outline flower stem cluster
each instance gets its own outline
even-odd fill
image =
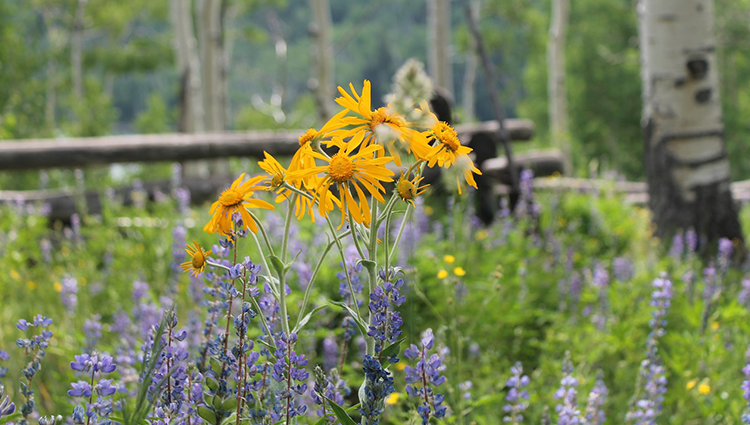
[[[511,369],[512,376],[506,381],[506,385],[509,389],[505,399],[508,404],[504,405],[504,410],[507,414],[503,419],[505,423],[518,424],[523,423],[523,414],[528,405],[529,393],[524,389],[530,382],[529,376],[523,375],[523,368],[521,363],[517,362]]]
[[[423,425],[427,425],[431,417],[440,419],[445,416],[447,409],[442,403],[444,399],[443,395],[439,393],[435,394],[433,387],[437,387],[443,384],[447,379],[441,374],[446,368],[442,363],[440,356],[435,352],[428,357],[428,351],[434,348],[434,335],[430,328],[423,333],[419,347],[413,344],[404,351],[404,356],[411,360],[418,359],[416,367],[407,366],[405,369],[407,386],[406,391],[409,396],[424,400],[417,408],[417,412],[422,418]]]
[[[20,425],[28,425],[27,418],[33,413],[35,406],[34,391],[30,389],[31,383],[35,375],[41,368],[41,361],[44,357],[50,341],[54,333],[47,328],[52,324],[53,320],[41,315],[36,315],[32,322],[28,322],[24,319],[19,320],[16,327],[23,332],[33,332],[28,338],[21,338],[16,341],[16,345],[24,350],[24,354],[31,357],[30,361],[22,371],[25,380],[20,383],[20,392],[24,399],[24,403],[21,407],[21,413],[24,418],[17,423]],[[36,334],[34,331],[40,331]]]
[[[380,417],[384,411],[385,401],[386,397],[395,391],[393,384],[394,382],[392,375],[382,367],[381,363],[375,358],[366,354],[363,363],[363,368],[365,375],[365,380],[360,390],[360,396],[361,404],[360,411],[363,425],[378,425],[380,422]]]
[[[112,357],[95,353],[91,355],[87,354],[76,355],[70,365],[71,369],[85,376],[87,380],[80,380],[71,384],[72,389],[67,391],[70,397],[81,398],[85,400],[85,409],[79,405],[75,407],[73,413],[73,423],[78,424],[89,424],[93,421],[98,424],[107,425],[111,424],[109,417],[112,410],[112,401],[109,397],[115,393],[116,389],[111,379],[101,379],[103,375],[107,375],[115,371],[117,367]],[[93,397],[97,395],[95,403]]]

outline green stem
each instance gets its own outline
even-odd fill
[[[357,302],[353,285],[351,281],[351,277],[349,276],[348,267],[346,260],[346,256],[340,239],[337,234],[334,227],[330,220],[330,218],[326,216],[326,221],[329,227],[332,236],[339,252],[342,262],[344,268],[344,272],[350,292],[352,298],[354,310],[357,314],[359,320],[361,316]]]
[[[368,297],[373,291],[375,284],[376,286],[377,270],[377,245],[379,224],[378,221],[378,206],[373,195],[371,198],[371,229],[369,244],[369,259],[371,262],[368,266],[369,277],[368,282]],[[375,342],[373,338],[366,338],[366,342],[367,354],[374,355]],[[368,325],[372,326],[372,315],[368,308]]]
[[[361,247],[359,242],[357,233],[355,223],[347,205],[346,212],[349,217],[349,221],[351,232],[352,239],[357,250],[361,258],[365,258],[364,252]]]
[[[335,243],[331,240],[327,245],[319,260],[316,265],[306,288],[303,299],[302,304],[297,320],[295,324],[295,329],[299,326],[301,321],[304,316],[306,308],[308,303],[311,290],[316,278],[324,260]]]
[[[263,264],[265,268],[265,271],[268,275],[270,272],[270,270],[265,256],[261,247],[259,239],[258,239],[256,234],[252,232],[250,232],[252,235],[258,250],[259,255],[261,258],[263,262]]]
[[[261,222],[254,213],[250,212],[249,213],[250,215],[257,225],[260,230],[267,247],[269,251],[270,255],[275,255],[273,247],[271,244],[267,234],[264,227]]]
[[[386,278],[389,278],[388,274],[390,267],[389,255],[390,249],[389,242],[390,236],[391,220],[393,216],[393,209],[396,202],[389,202],[386,207],[385,216],[385,232],[384,239],[385,261],[385,266]],[[392,201],[397,197],[395,195],[390,199]],[[396,247],[394,244],[394,251]]]
[[[287,201],[287,214],[285,218],[284,231],[282,242],[281,262],[282,262],[284,269],[277,271],[279,284],[279,303],[281,318],[282,328],[285,334],[289,335],[289,319],[287,311],[286,298],[286,286],[285,282],[286,274],[286,258],[291,219],[293,214],[294,202],[296,198],[296,193],[291,199]]]
[[[405,225],[409,217],[409,214],[413,208],[409,208],[407,207],[395,241],[394,240],[393,249],[390,254],[386,260],[386,264],[390,264],[396,251],[399,244],[405,228]]]

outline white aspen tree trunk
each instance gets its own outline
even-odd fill
[[[178,69],[181,79],[180,102],[181,109],[180,114],[180,121],[178,125],[178,131],[188,133],[202,132],[204,128],[203,121],[203,106],[201,89],[200,64],[197,54],[197,42],[195,38],[192,21],[191,0],[170,0],[170,6],[171,18],[175,36],[173,45],[177,62]]]
[[[649,200],[657,235],[667,239],[679,229],[694,228],[703,242],[712,241],[722,237],[743,241],[737,210],[731,195],[729,164],[724,144],[721,103],[719,96],[719,81],[713,32],[713,0],[641,0],[638,5],[644,106],[643,121]]]
[[[85,26],[84,15],[87,0],[77,0],[76,10],[73,25],[73,29],[71,37],[71,70],[73,90],[75,96],[80,99],[83,94],[83,73],[82,64],[83,44],[84,24]]]
[[[54,52],[57,51],[57,46],[53,37],[54,32],[53,11],[47,8],[42,8],[42,14],[43,20],[45,25],[49,44],[53,50],[52,54],[48,54],[46,76],[45,111],[45,125],[49,131],[55,128],[56,118],[56,98],[57,76],[57,63]]]
[[[329,0],[309,0],[314,23],[310,30],[313,41],[312,67],[314,71],[314,75],[309,85],[315,94],[321,121],[325,121],[332,116],[332,100],[334,96],[334,58],[331,32],[332,22]]]
[[[475,121],[475,89],[478,65],[476,42],[473,37],[469,39],[470,45],[470,51],[468,52],[466,69],[463,82],[463,90],[462,100],[465,119],[465,122],[471,122]],[[479,21],[480,4],[480,0],[472,0],[469,4],[470,12],[475,22]]]
[[[208,132],[224,131],[226,125],[225,114],[226,91],[221,87],[225,79],[221,74],[226,72],[224,62],[222,23],[223,10],[224,4],[223,0],[199,0],[197,9],[199,13],[198,22],[199,26],[201,81],[204,116],[204,130]],[[227,160],[212,160],[207,162],[208,173],[213,176],[229,176],[228,164]]]
[[[436,87],[441,87],[453,94],[452,79],[451,46],[451,13],[450,0],[427,0],[428,30],[428,69]]]
[[[568,111],[566,85],[565,54],[565,43],[570,7],[569,0],[552,0],[552,10],[547,51],[548,73],[548,93],[550,132],[554,145],[562,151],[564,159],[564,170],[566,174],[572,173],[572,154],[568,122]]]

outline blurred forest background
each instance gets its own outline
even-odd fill
[[[166,132],[180,131],[181,74],[176,56],[174,1],[36,0],[7,0],[0,3],[0,139]],[[629,0],[575,0],[571,5],[568,33],[565,42],[570,135],[575,176],[612,171],[631,179],[644,179],[643,146],[640,123],[642,100],[635,1]],[[226,115],[218,126],[230,130],[305,128],[319,123],[316,100],[310,83],[316,58],[311,6],[315,3],[304,0],[223,0],[221,6],[224,55],[226,59]],[[330,0],[333,56],[333,82],[339,86],[371,79],[376,101],[389,91],[392,74],[409,58],[428,61],[427,2],[411,0]],[[495,68],[506,116],[532,119],[536,128],[534,147],[553,145],[548,127],[547,78],[547,41],[551,10],[549,0],[480,1],[480,28]],[[750,105],[750,70],[750,0],[715,0],[716,28],[727,148],[734,180],[750,178],[750,124],[744,115]],[[481,68],[473,82],[466,75],[474,55],[461,1],[453,3],[450,54],[453,92],[459,121],[493,119]]]

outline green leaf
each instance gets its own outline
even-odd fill
[[[298,333],[310,320],[314,314],[324,308],[325,308],[324,304],[323,306],[319,306],[315,308],[302,318],[298,324],[297,322],[297,324],[292,331],[294,333]]]
[[[18,419],[22,418],[21,414],[17,412],[17,413],[12,414],[12,415],[1,418],[0,419],[0,424],[6,424],[10,422],[13,422]]]
[[[236,411],[237,406],[238,402],[236,398],[232,397],[227,399],[222,403],[221,407],[223,411],[227,412],[231,412]]]
[[[278,276],[282,276],[284,274],[285,266],[283,262],[278,257],[274,255],[271,255],[267,257],[270,261],[272,266],[276,272]]]
[[[359,316],[356,311],[344,303],[339,301],[329,301],[334,305],[338,306],[347,310],[355,321],[363,335],[366,335],[367,331],[367,326],[364,322]]]
[[[331,408],[336,416],[343,425],[357,425],[355,421],[347,414],[345,410],[333,401],[326,397],[325,399],[329,402]]]
[[[200,417],[204,419],[207,422],[211,424],[215,424],[217,421],[215,413],[212,410],[205,406],[199,406],[197,410]]]
[[[302,251],[300,249],[296,255],[293,260],[286,265],[284,269],[284,273],[286,274],[293,266],[295,262],[296,262]]]
[[[388,359],[388,358],[399,355],[401,351],[401,344],[405,341],[405,337],[403,337],[391,344],[384,349],[383,349],[381,357]]]
[[[214,391],[217,391],[219,387],[219,386],[218,382],[214,379],[210,377],[207,377],[205,383],[206,381],[206,386],[210,389]]]
[[[366,268],[369,272],[370,271],[374,270],[377,265],[375,261],[365,259],[361,259],[357,261],[357,263],[361,263],[365,269]]]

